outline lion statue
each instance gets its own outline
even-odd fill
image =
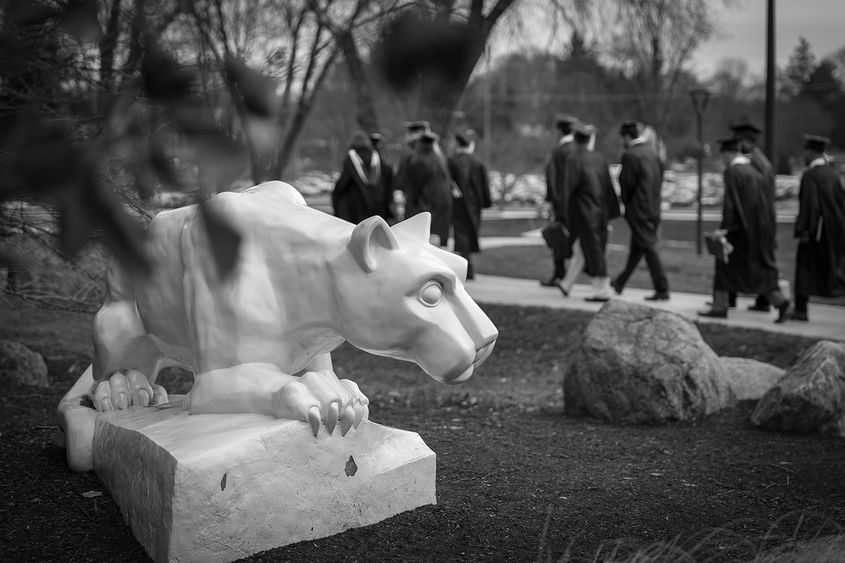
[[[353,381],[336,378],[329,353],[345,341],[370,353],[414,362],[438,382],[457,383],[466,380],[491,353],[498,335],[496,327],[465,291],[466,260],[430,244],[430,216],[426,212],[390,227],[378,216],[355,225],[308,207],[296,188],[281,182],[267,182],[239,193],[223,192],[207,201],[242,235],[240,250],[233,272],[219,276],[210,243],[196,205],[162,212],[151,221],[148,240],[154,270],[148,279],[133,279],[113,261],[107,275],[108,297],[94,319],[94,362],[59,404],[59,422],[72,470],[90,470],[94,420],[97,412],[168,403],[167,391],[155,381],[161,368],[178,365],[194,371],[194,383],[183,405],[192,413],[258,413],[308,422],[315,438],[322,424],[330,435],[338,424],[343,435],[368,418],[368,400]]]

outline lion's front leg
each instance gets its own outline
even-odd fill
[[[202,373],[196,376],[195,383],[188,396],[187,407],[192,414],[211,413],[256,413],[308,422],[315,437],[322,422],[330,434],[339,422],[344,435],[353,427],[357,427],[368,415],[368,401],[354,382],[338,379],[331,370],[308,371],[301,377],[286,374],[273,364],[249,363]]]

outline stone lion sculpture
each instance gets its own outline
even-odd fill
[[[225,277],[218,276],[208,237],[194,206],[161,212],[150,224],[149,241],[154,268],[150,279],[133,280],[114,263],[108,269],[108,298],[94,319],[95,361],[59,404],[59,422],[72,470],[89,470],[96,412],[168,403],[167,391],[155,382],[161,368],[178,365],[193,370],[195,380],[184,405],[192,413],[258,413],[308,422],[315,437],[322,423],[330,434],[338,423],[344,435],[368,417],[368,401],[354,382],[335,377],[329,353],[344,341],[370,353],[414,362],[433,378],[450,384],[465,381],[490,354],[498,335],[495,326],[465,291],[466,261],[429,243],[430,215],[420,214],[391,227],[377,216],[355,225],[308,207],[298,190],[283,182],[268,182],[239,193],[223,192],[208,201],[239,230],[243,240],[235,270]]]

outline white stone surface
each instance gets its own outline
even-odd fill
[[[435,455],[416,433],[390,428],[366,421],[342,438],[338,426],[329,437],[323,427],[316,439],[307,423],[254,414],[189,414],[178,406],[184,398],[172,396],[169,408],[147,407],[101,413],[96,420],[93,455],[95,471],[110,492],[139,542],[155,561],[229,561],[275,547],[334,534],[350,528],[372,524],[404,511],[435,502]]]

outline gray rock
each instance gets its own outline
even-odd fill
[[[754,424],[770,430],[829,433],[845,437],[845,344],[829,341],[821,341],[805,351],[779,382],[760,399],[751,417]]]
[[[49,387],[49,382],[47,368],[43,358],[39,353],[32,351],[20,343],[6,340],[0,340],[0,382],[13,382],[42,387]]]
[[[656,423],[672,420],[685,420],[712,413],[736,403],[736,397],[731,389],[727,370],[713,350],[703,342],[698,330],[692,322],[678,314],[613,299],[603,306],[589,324],[564,380],[565,409],[568,414],[592,416],[613,422]]]
[[[786,372],[782,369],[770,364],[751,359],[732,357],[722,357],[721,360],[728,373],[730,387],[739,400],[758,400],[782,378]]]

